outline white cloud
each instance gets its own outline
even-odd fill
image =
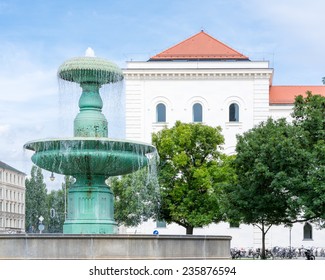
[[[1,102],[12,101],[20,102],[24,102],[36,98],[45,98],[51,95],[57,94],[57,86],[54,85],[56,80],[54,72],[50,70],[49,72],[40,71],[21,73],[19,73],[13,76],[5,75],[0,76],[0,83],[2,86],[2,93],[0,97]]]
[[[324,9],[325,11],[325,2],[316,0],[307,1],[303,0],[275,0],[271,2],[256,0],[248,0],[243,6],[243,8],[259,21],[255,21],[264,27],[264,32],[269,32],[268,36],[272,38],[282,38],[283,40],[296,46],[297,50],[301,51],[300,46],[303,44],[314,43],[321,44],[325,44],[325,38],[322,34],[322,31],[325,24]],[[276,44],[282,44],[282,41],[278,40]]]
[[[1,86],[0,101],[3,102],[9,101],[24,102],[36,98],[40,98],[55,94],[57,93],[57,89],[56,70],[43,64],[39,63],[33,54],[24,49],[10,43],[6,43],[0,46],[0,82]]]
[[[322,35],[325,24],[324,9],[325,11],[325,2],[313,0],[308,1],[300,0],[275,0],[271,2],[256,0],[241,1],[243,11],[248,19],[248,25],[244,28],[251,27],[250,32],[244,30],[244,34],[248,35],[246,44],[253,47],[252,52],[256,51],[256,46],[262,46],[266,52],[270,53],[274,58],[272,65],[275,69],[275,74],[274,79],[276,84],[311,84],[320,85],[324,72],[325,57],[323,51],[325,48],[325,36]]]
[[[35,55],[26,49],[17,45],[7,42],[0,45],[0,82],[1,86],[0,97],[0,159],[10,165],[28,174],[32,165],[30,157],[23,149],[23,145],[30,140],[47,137],[57,130],[58,102],[58,87],[56,73],[52,66],[47,66],[45,60],[44,64],[40,63]]]
[[[0,136],[2,137],[7,134],[8,134],[10,127],[10,125],[6,124],[0,124]]]

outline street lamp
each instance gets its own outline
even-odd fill
[[[40,216],[39,219],[39,224],[38,228],[40,232],[40,234],[42,234],[42,230],[43,231],[45,227],[43,223],[42,223],[44,219],[43,216]]]
[[[289,228],[289,243],[290,251],[291,253],[292,241],[292,225],[290,225]]]
[[[54,181],[55,179],[55,177],[52,171],[50,178],[51,181]]]

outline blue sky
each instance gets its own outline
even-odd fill
[[[275,71],[273,83],[277,85],[321,85],[321,80],[325,73],[325,35],[323,31],[325,24],[325,0],[275,0],[271,1],[251,0],[133,0],[81,0],[77,1],[61,0],[0,0],[0,160],[29,174],[31,164],[30,155],[22,149],[23,144],[31,140],[50,137],[72,136],[72,132],[62,129],[62,98],[59,97],[56,71],[63,61],[74,56],[82,56],[88,47],[92,47],[97,55],[113,61],[123,68],[127,60],[146,60],[158,53],[203,30],[212,36],[254,60],[268,60]]]

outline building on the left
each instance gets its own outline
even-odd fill
[[[20,233],[25,232],[25,182],[26,174],[16,169],[1,161],[0,162],[0,233]]]

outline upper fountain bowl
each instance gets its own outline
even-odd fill
[[[61,79],[72,82],[81,83],[96,83],[101,85],[111,83],[115,83],[123,79],[123,74],[121,69],[115,64],[107,60],[102,58],[85,56],[86,57],[78,57],[70,59],[66,61],[59,67],[58,71],[58,75]]]

